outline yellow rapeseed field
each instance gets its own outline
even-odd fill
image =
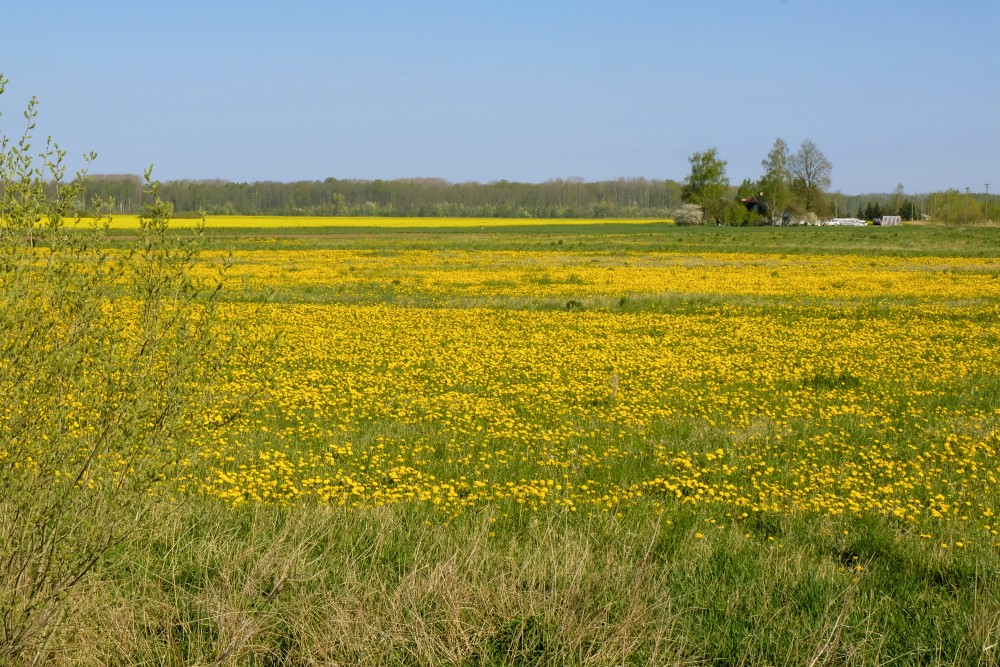
[[[331,227],[356,228],[469,228],[510,227],[537,225],[553,225],[557,226],[590,224],[638,224],[665,221],[646,219],[583,219],[555,218],[551,219],[519,218],[391,217],[357,216],[286,216],[206,215],[205,220],[207,228],[283,229]],[[111,229],[135,229],[139,227],[139,215],[113,215]],[[192,228],[201,222],[200,218],[177,218],[170,221],[173,228]]]

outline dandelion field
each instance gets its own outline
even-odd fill
[[[280,249],[237,251],[230,256],[233,293],[251,298],[268,288],[281,296],[257,312],[257,326],[282,332],[281,349],[260,370],[256,414],[202,449],[204,458],[219,465],[192,483],[202,493],[235,502],[297,502],[304,499],[354,506],[412,503],[431,505],[449,516],[503,500],[529,508],[616,513],[635,503],[669,513],[702,504],[720,507],[734,522],[760,511],[889,516],[933,532],[961,530],[962,541],[996,542],[993,513],[999,511],[994,463],[998,445],[997,358],[1000,262],[997,258],[707,253],[565,251],[398,249],[390,253],[345,249]],[[230,303],[232,318],[245,320],[242,303]]]
[[[253,389],[251,403],[234,419],[210,410],[183,476],[170,491],[180,509],[132,545],[129,558],[99,571],[93,603],[136,637],[132,642],[88,624],[77,629],[99,653],[125,662],[209,663],[225,647],[239,664],[998,664],[1000,629],[1000,251],[994,230],[904,229],[699,230],[583,227],[532,230],[392,232],[219,230],[198,262],[207,275],[227,265],[224,317],[235,328],[280,341],[231,382]],[[168,589],[139,575],[151,568],[182,585]]]

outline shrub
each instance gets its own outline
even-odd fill
[[[703,223],[704,216],[702,208],[698,205],[689,203],[681,206],[673,215],[674,220],[678,226],[689,226],[698,225]]]
[[[111,248],[106,237],[110,217],[89,225],[73,215],[85,173],[66,183],[63,151],[49,139],[41,153],[31,152],[38,103],[33,98],[24,114],[28,125],[16,141],[0,133],[0,485],[5,490],[0,500],[0,664],[39,659],[44,642],[67,610],[66,599],[107,552],[142,523],[156,499],[171,491],[169,483],[193,458],[192,431],[204,428],[206,413],[236,409],[237,402],[212,391],[208,378],[224,379],[241,354],[238,337],[218,337],[220,278],[197,279],[192,269],[204,229],[182,239],[167,232],[171,208],[161,201],[147,171],[150,201],[136,238],[125,248]],[[0,77],[0,94],[7,80]]]

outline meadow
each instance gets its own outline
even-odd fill
[[[465,221],[364,220],[329,226],[254,221],[239,229],[211,222],[195,271],[207,277],[225,269],[220,331],[278,342],[260,349],[220,391],[252,389],[238,414],[221,401],[194,431],[179,478],[163,481],[168,499],[149,523],[102,561],[75,600],[81,609],[52,640],[45,659],[50,663],[303,665],[308,664],[483,665],[604,664],[729,665],[992,665],[1000,662],[1000,242],[996,230],[923,227],[840,229],[679,229],[659,222],[613,221],[465,227]],[[104,468],[121,473],[124,462],[108,460]]]

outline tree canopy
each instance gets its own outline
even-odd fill
[[[800,200],[806,212],[813,212],[820,216],[825,215],[828,204],[825,199],[825,192],[831,183],[830,173],[832,169],[832,165],[811,139],[806,139],[801,144],[798,151],[792,156],[789,162],[789,168],[792,178],[793,189]]]
[[[726,173],[727,162],[720,159],[716,148],[712,147],[703,152],[697,152],[688,157],[692,168],[682,187],[682,198],[686,202],[698,205],[703,209],[706,220],[717,222],[721,221],[721,216],[730,186]]]
[[[782,215],[790,206],[792,199],[791,185],[790,158],[787,144],[780,137],[775,140],[771,150],[761,164],[765,171],[759,183],[764,200],[768,203],[768,208],[772,224],[780,220]]]

